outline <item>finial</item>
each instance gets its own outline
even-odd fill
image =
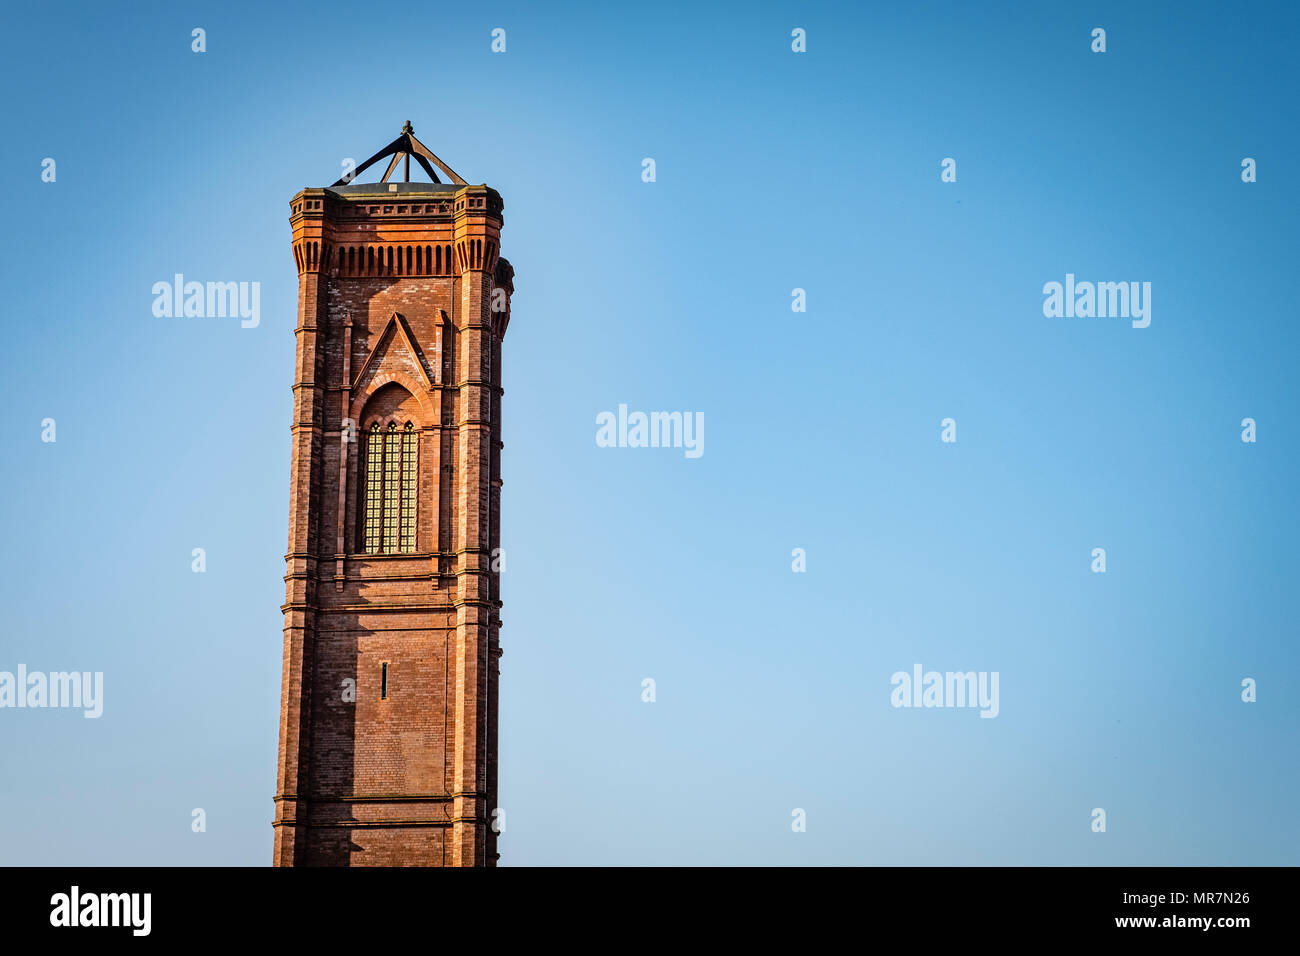
[[[413,134],[414,130],[409,120],[407,120],[402,128],[401,133],[406,134]]]

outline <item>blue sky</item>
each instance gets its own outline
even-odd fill
[[[0,863],[264,865],[271,861],[296,291],[287,201],[391,141],[403,122],[468,181],[492,184],[505,198],[503,249],[518,273],[505,355],[501,758],[502,864],[1293,864],[1300,862],[1295,635],[1296,301],[1297,10],[1288,4],[890,5],[457,5],[48,3],[14,12],[0,44],[5,91],[6,317],[4,438],[1,669],[104,671],[104,713],[1,709]],[[153,317],[151,287],[178,272],[195,279],[261,283],[261,323]],[[923,668],[1000,673],[1000,713],[890,707],[891,674]],[[706,453],[596,447],[595,416],[618,408],[703,412]],[[1152,321],[1043,317],[1043,286],[1065,278],[1152,283]],[[1107,30],[1107,52],[1090,52],[1092,28]],[[1242,183],[1242,158],[1257,160],[1258,182]],[[807,573],[791,572],[791,549],[806,549]],[[207,551],[207,573],[191,573],[193,547]],[[944,157],[957,160],[957,182],[939,181]],[[940,442],[942,419],[957,421],[957,443]],[[793,28],[807,30],[807,53],[790,51]],[[192,28],[206,29],[207,52],[191,52]],[[207,833],[190,832],[194,807],[206,810]],[[1095,547],[1107,549],[1106,574],[1090,571]],[[507,52],[490,52],[495,27],[507,30]],[[1258,441],[1241,442],[1244,417],[1256,419]],[[806,289],[807,312],[791,311],[792,289]],[[791,832],[792,809],[806,810],[807,832]]]

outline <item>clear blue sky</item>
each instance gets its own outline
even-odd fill
[[[33,4],[12,11],[0,39],[5,114],[4,349],[0,669],[104,671],[104,714],[0,709],[0,863],[270,864],[278,713],[296,283],[287,200],[389,142],[404,122],[469,181],[492,184],[505,198],[504,252],[518,271],[506,351],[500,801],[508,813],[502,863],[1293,864],[1300,862],[1296,508],[1297,200],[1296,9],[1292,4],[1026,4],[993,12],[976,5],[594,4],[545,13],[538,4]],[[261,282],[261,324],[154,318],[150,288],[179,272],[193,279]],[[890,707],[891,674],[923,668],[1000,672],[1000,715]],[[618,407],[704,412],[706,453],[596,447],[595,415]],[[1043,317],[1042,285],[1065,278],[1152,283],[1152,323]],[[940,183],[942,158],[958,160],[958,182]],[[792,28],[807,29],[808,53],[790,52]],[[1091,833],[1091,808],[1107,809],[1108,832]],[[1258,183],[1241,182],[1242,157],[1258,161]],[[1107,53],[1090,52],[1092,28],[1107,29]],[[1239,700],[1244,677],[1258,681],[1258,703]],[[206,548],[207,573],[191,573],[192,548]],[[1241,442],[1242,418],[1258,421],[1258,442]],[[1107,573],[1090,572],[1094,547],[1107,549]],[[939,441],[945,417],[957,420],[957,444]],[[191,53],[192,28],[206,29],[207,53]],[[507,30],[507,53],[490,52],[494,27]],[[793,288],[807,289],[807,313],[791,312]],[[807,573],[791,572],[793,548],[807,549]],[[207,811],[207,833],[190,832],[194,807]],[[57,182],[41,182],[42,158],[57,160]],[[642,158],[657,160],[657,182],[641,182]],[[792,809],[807,810],[807,833],[791,832]],[[40,441],[44,418],[57,420],[57,442]],[[644,677],[657,681],[657,702],[641,702]]]

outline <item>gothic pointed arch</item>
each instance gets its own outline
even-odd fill
[[[394,311],[377,337],[365,360],[361,363],[352,383],[354,391],[365,383],[366,379],[384,371],[389,371],[400,368],[408,373],[426,389],[432,388],[434,384],[424,353],[416,341],[403,315]]]

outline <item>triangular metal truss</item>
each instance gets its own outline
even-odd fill
[[[434,165],[445,174],[453,184],[464,185],[468,184],[414,136],[413,128],[408,120],[404,125],[398,138],[355,168],[351,175],[339,179],[330,188],[347,185],[378,160],[391,156],[391,160],[381,180],[386,184],[400,161],[404,160],[404,182],[410,182],[410,162],[412,155],[435,184],[441,182],[433,168]]]

